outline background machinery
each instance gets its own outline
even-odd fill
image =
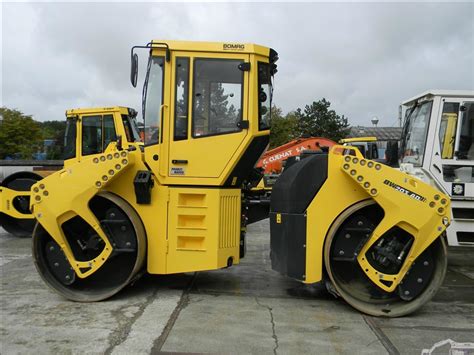
[[[352,146],[357,148],[366,159],[376,160],[380,158],[378,152],[377,141],[377,137],[358,137],[356,138],[347,138],[339,140],[339,144]]]
[[[99,121],[80,119],[75,142],[83,145],[81,158],[66,160],[63,169],[34,184],[31,195],[31,209],[38,222],[33,235],[33,255],[37,269],[46,283],[64,297],[78,301],[98,301],[112,296],[133,280],[144,270],[153,274],[167,274],[224,268],[240,262],[245,250],[246,196],[261,177],[253,169],[268,143],[273,76],[276,72],[277,53],[271,49],[254,44],[154,41],[146,45],[132,48],[131,82],[136,86],[138,61],[137,48],[150,52],[142,99],[146,130],[144,143],[132,142],[126,147],[118,139],[105,145],[105,127]],[[285,169],[273,189],[270,215],[272,268],[308,284],[331,279],[335,292],[360,311],[375,315],[398,316],[412,312],[430,299],[441,285],[446,268],[446,246],[442,236],[450,220],[449,197],[409,175],[363,158],[357,148],[334,146],[329,153],[314,154]]]
[[[446,90],[429,90],[402,103],[406,110],[406,115],[403,130],[399,161],[401,170],[415,176],[424,181],[436,187],[441,191],[450,196],[453,220],[447,231],[447,238],[450,246],[474,246],[474,91]]]
[[[8,164],[9,169],[16,169],[21,163],[23,170],[25,163],[31,165],[30,171],[22,170],[8,175],[0,182],[0,226],[10,233],[18,237],[31,237],[36,222],[30,210],[30,189],[32,185],[47,176],[60,169],[65,161],[19,161],[14,160],[1,163]],[[82,135],[75,135],[82,128],[82,116],[88,121],[101,116],[101,122],[95,122],[96,126],[84,128],[90,131],[96,129],[98,134],[105,134],[100,138],[104,140],[101,144],[105,147],[112,140],[116,141],[119,136],[123,147],[128,147],[130,142],[138,142],[140,139],[135,119],[136,111],[132,109],[123,107],[109,107],[107,108],[97,108],[75,109],[66,111],[66,119],[67,125],[64,142],[65,148],[65,159],[76,162],[80,162],[82,158],[91,154],[87,152],[90,142],[82,140]],[[89,135],[84,135],[85,138],[90,139]]]
[[[279,174],[282,170],[284,161],[291,157],[298,156],[305,151],[315,152],[319,152],[326,148],[331,147],[337,143],[329,139],[318,137],[313,137],[309,138],[299,138],[265,152],[264,154],[257,163],[256,168],[262,168],[265,175],[266,174]]]

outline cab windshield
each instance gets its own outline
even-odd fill
[[[162,112],[164,69],[164,57],[150,57],[148,65],[147,74],[144,85],[142,108],[144,119],[144,140],[146,145],[157,144],[161,139],[161,134],[160,130],[162,117],[161,116]]]
[[[128,142],[139,142],[142,140],[141,139],[138,126],[136,121],[135,118],[127,115],[122,115],[122,119],[125,132],[126,136]]]
[[[420,166],[423,164],[423,160],[426,144],[427,135],[432,105],[432,101],[431,101],[420,104],[416,104],[416,106],[409,109],[405,122],[403,133],[401,149],[401,163],[411,163],[415,166]]]

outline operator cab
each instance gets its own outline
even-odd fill
[[[132,47],[132,64],[131,77],[132,85],[137,86],[138,57],[135,49],[148,49],[149,55],[143,90],[144,149],[145,161],[162,185],[187,185],[239,187],[250,179],[252,169],[268,145],[270,124],[272,96],[272,78],[276,71],[275,61],[279,58],[274,50],[253,44],[182,42],[178,41],[152,41],[147,45]]]
[[[452,198],[453,223],[448,230],[449,245],[474,245],[474,208],[473,204],[474,196],[474,91],[440,90],[431,90],[402,103],[406,110],[399,158],[400,168],[409,173],[417,176],[429,183],[433,183]]]
[[[79,161],[84,157],[105,152],[111,142],[116,142],[124,148],[129,148],[130,145],[142,143],[136,120],[137,113],[134,109],[123,107],[109,107],[107,108],[100,108],[74,109],[66,111],[66,128],[64,140],[64,151],[63,155],[65,162],[65,166],[70,163]]]
[[[373,160],[378,160],[379,158],[377,142],[377,137],[356,137],[354,138],[348,138],[342,139],[338,142],[346,146],[350,146],[358,148],[358,149],[365,158]]]

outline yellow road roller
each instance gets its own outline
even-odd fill
[[[252,188],[262,177],[252,169],[268,145],[273,85],[278,56],[275,50],[255,44],[153,41],[146,45],[133,47],[131,51],[131,83],[137,85],[138,50],[146,50],[149,54],[143,92],[144,143],[132,141],[125,146],[118,137],[111,138],[103,117],[80,114],[75,135],[76,146],[81,144],[81,156],[66,161],[63,169],[34,184],[31,191],[31,210],[38,222],[33,235],[33,255],[37,269],[45,282],[61,295],[75,301],[99,301],[114,295],[144,271],[153,274],[168,274],[219,269],[238,264],[245,253],[245,225],[270,216],[272,268],[285,275],[309,283],[330,280],[332,290],[361,312],[383,316],[399,316],[412,312],[429,300],[440,286],[446,269],[446,247],[443,235],[450,222],[448,197],[423,182],[398,171],[364,158],[356,148],[336,146],[328,153],[310,155],[285,170],[273,189],[270,205],[258,204],[252,196]]]
[[[87,117],[86,120],[91,120],[91,117],[101,117],[96,123],[105,134],[99,139],[95,138],[95,143],[105,147],[113,140],[120,138],[120,143],[124,148],[128,148],[130,142],[140,142],[141,138],[136,121],[137,112],[133,109],[124,107],[102,107],[98,108],[85,108],[66,110],[66,127],[64,141],[64,156],[67,164],[80,161],[83,155],[91,155],[87,150],[90,141],[82,141],[82,134],[77,135],[82,126],[82,117]],[[58,160],[53,161],[36,161],[36,165],[43,169],[32,171],[18,171],[4,178],[0,184],[0,227],[4,228],[8,233],[18,237],[31,237],[36,221],[30,210],[30,198],[32,185],[60,168],[65,162]],[[85,139],[90,140],[90,134],[84,134]],[[87,127],[83,129],[93,130],[95,127]],[[20,165],[24,162],[31,163],[31,161],[21,161]]]

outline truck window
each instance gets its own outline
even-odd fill
[[[175,102],[174,136],[174,141],[187,139],[188,133],[188,107],[189,85],[189,58],[177,58],[176,65],[176,79]]]
[[[406,119],[402,138],[401,157],[401,163],[410,163],[416,166],[422,166],[423,162],[425,148],[432,106],[433,102],[432,101],[428,101],[409,109],[409,113]]]
[[[127,141],[130,142],[137,142],[141,141],[139,129],[134,118],[127,115],[121,114],[123,125],[125,132]]]
[[[100,153],[102,152],[102,116],[82,116],[82,155],[88,155]]]
[[[103,120],[104,142],[103,141],[102,151],[104,151],[110,142],[118,140],[117,139],[116,132],[114,122],[113,115],[104,115]]]
[[[240,131],[236,124],[242,120],[243,92],[243,73],[238,67],[243,61],[239,60],[219,59],[208,59],[202,58],[194,60],[193,101],[193,137],[198,137],[229,133]]]
[[[474,102],[469,102],[467,103],[463,103],[461,110],[461,116],[459,142],[458,152],[456,154],[459,159],[463,159],[474,160]]]
[[[459,108],[459,103],[455,103],[445,102],[443,108],[439,131],[439,136],[441,155],[442,159],[452,159],[454,152],[455,140],[457,124]]]
[[[112,115],[96,115],[92,116],[82,116],[82,155],[88,155],[102,153],[106,148],[109,143],[117,139],[116,134],[113,117]]]

